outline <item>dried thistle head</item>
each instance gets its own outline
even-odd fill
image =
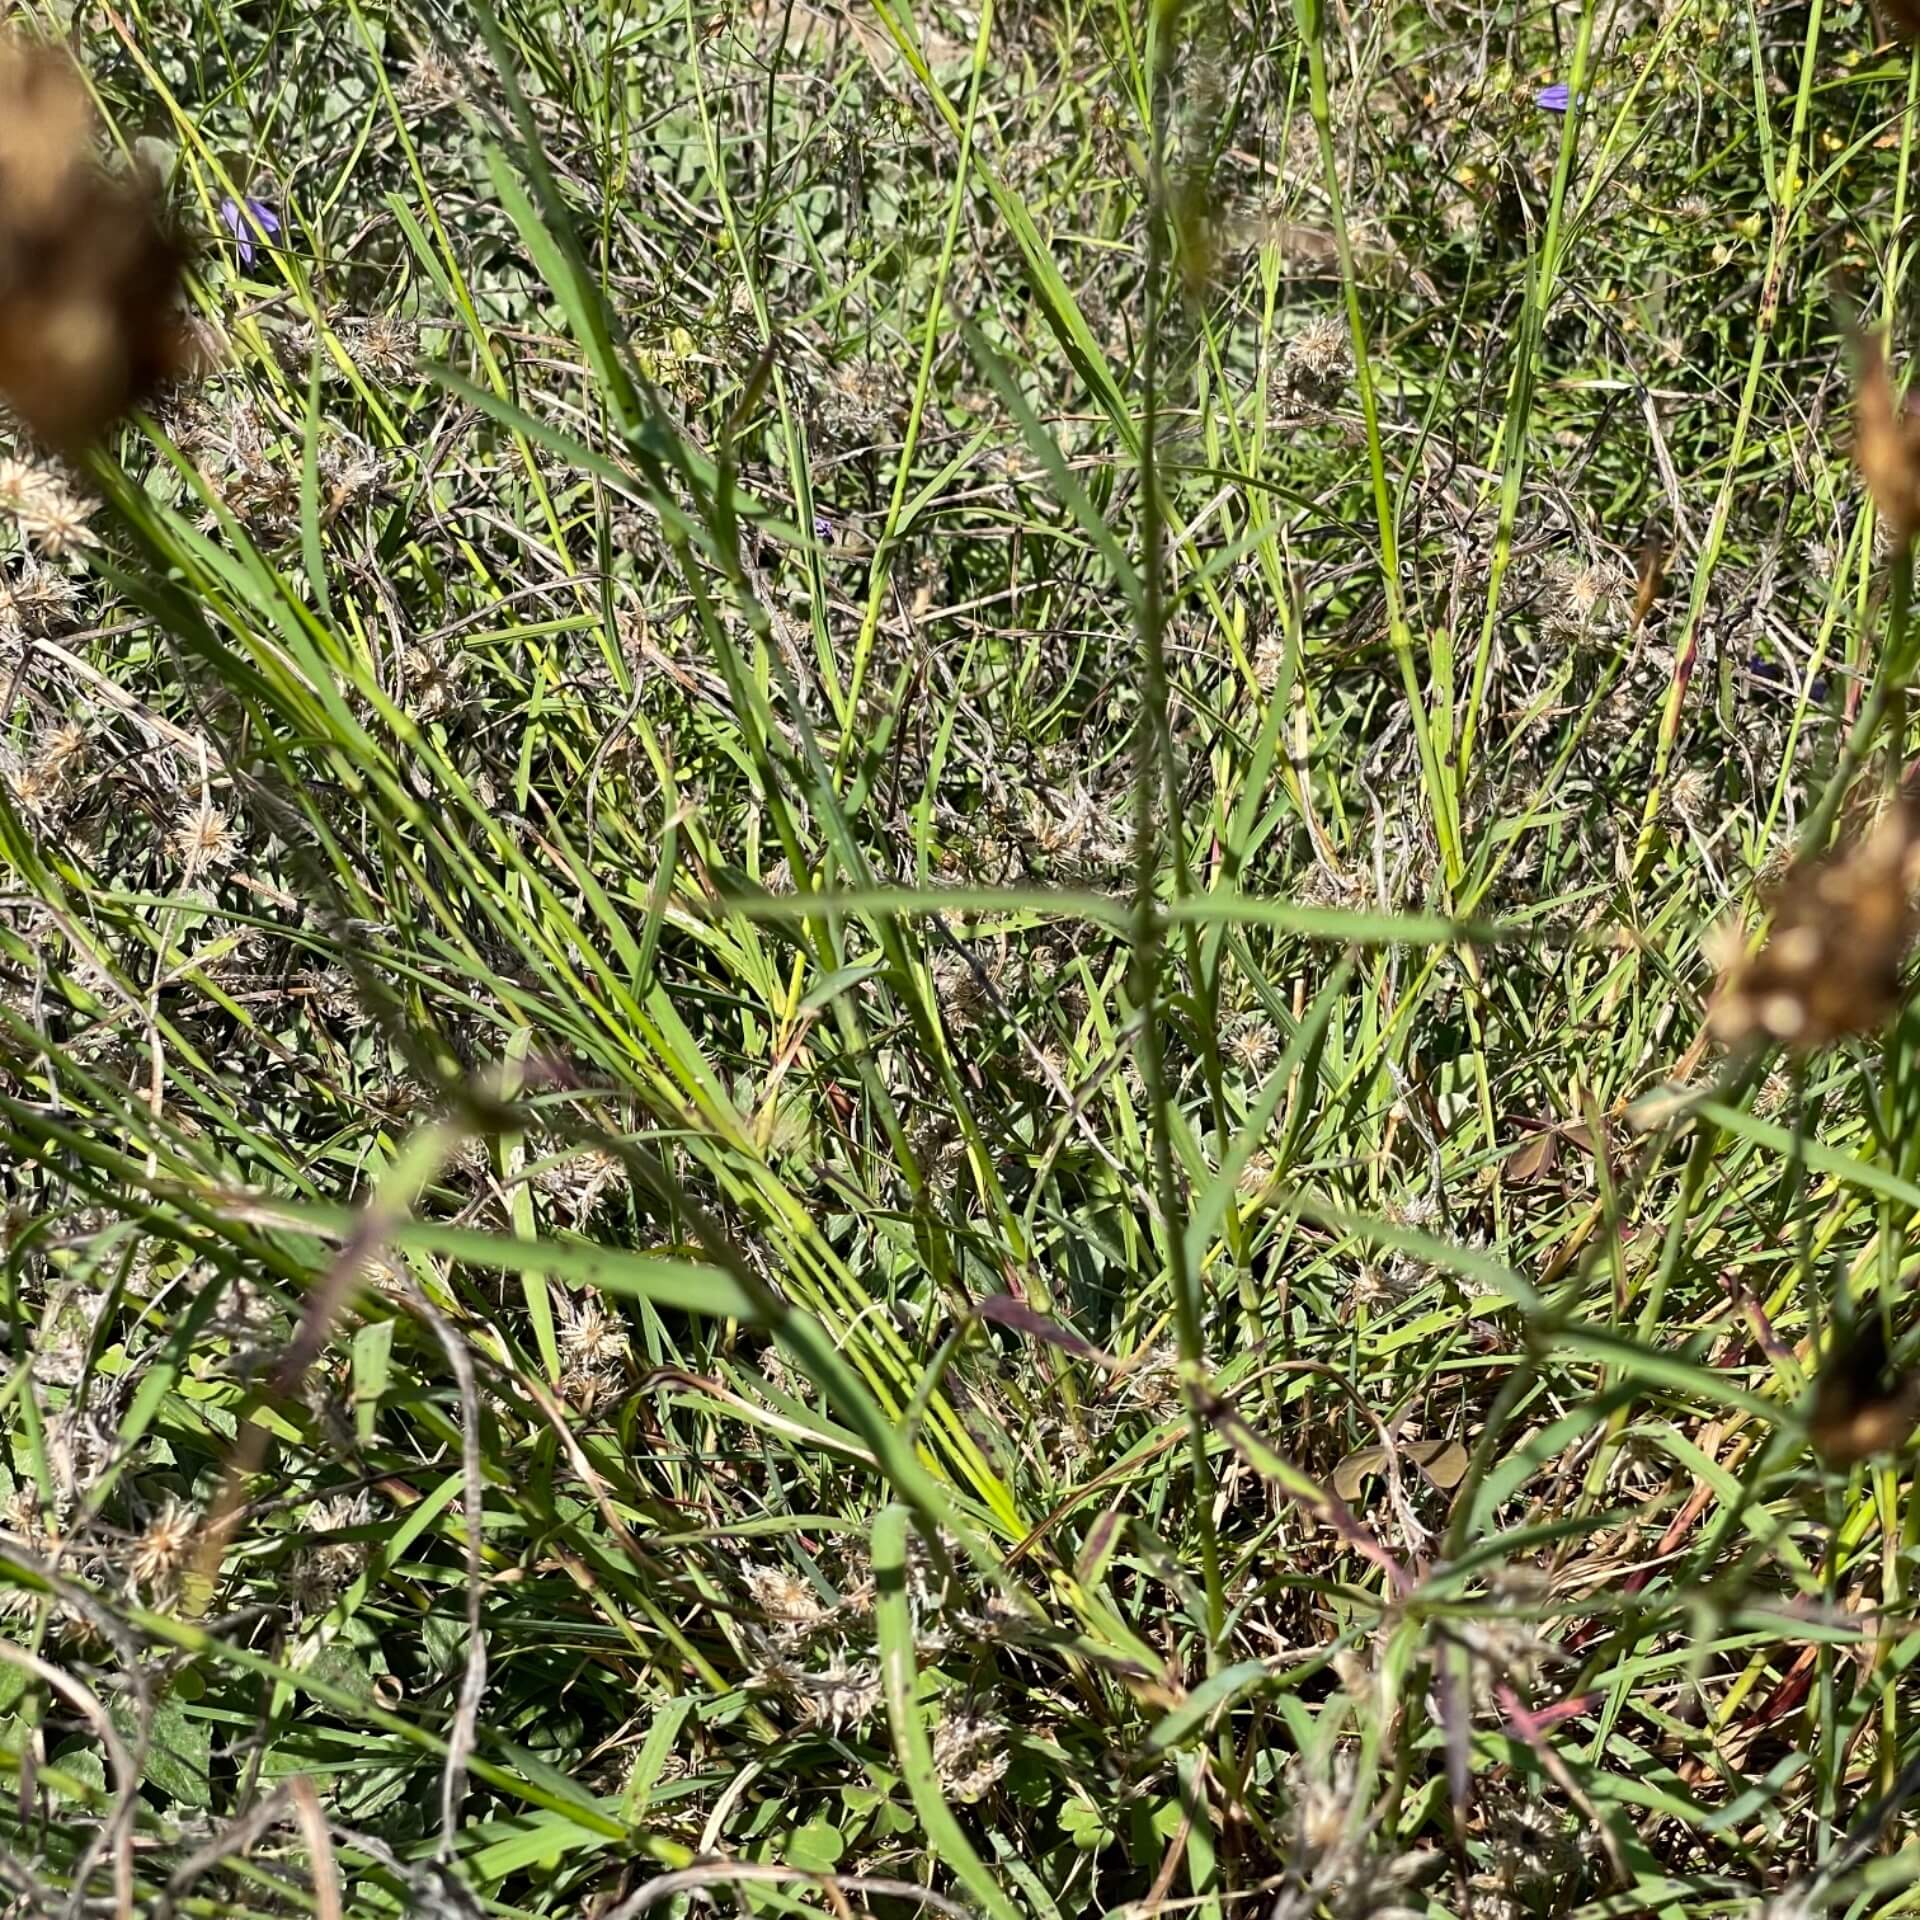
[[[1708,814],[1713,800],[1713,779],[1705,769],[1688,766],[1674,777],[1668,789],[1667,800],[1672,811],[1682,822],[1698,827]]]
[[[0,395],[41,439],[68,450],[83,447],[185,365],[186,337],[177,305],[183,254],[163,229],[152,185],[138,175],[109,175],[98,161],[93,103],[78,69],[65,55],[15,34],[0,42]]]
[[[64,781],[77,771],[87,754],[89,739],[88,729],[81,722],[69,720],[47,730],[38,740],[34,757],[34,767],[53,779]]]
[[[625,1383],[629,1344],[625,1328],[617,1314],[609,1314],[597,1296],[590,1295],[577,1299],[562,1299],[558,1339],[565,1365],[559,1382],[563,1399],[583,1414],[590,1414],[619,1395]]]
[[[624,1361],[630,1349],[625,1326],[616,1314],[609,1314],[597,1296],[588,1295],[577,1300],[569,1298],[562,1301],[558,1341],[567,1354],[590,1366],[616,1366]]]
[[[1854,458],[1890,539],[1898,549],[1907,547],[1920,529],[1920,419],[1906,405],[1896,402],[1883,345],[1876,335],[1861,340],[1855,399]]]
[[[567,1211],[576,1226],[584,1225],[611,1193],[625,1169],[617,1157],[597,1147],[571,1148],[540,1167],[532,1176],[534,1184]]]
[[[838,1735],[862,1729],[880,1707],[883,1691],[878,1669],[869,1662],[849,1662],[840,1654],[822,1671],[803,1676],[801,1710],[804,1720]]]
[[[1262,1076],[1277,1055],[1278,1045],[1272,1024],[1259,1013],[1252,1013],[1237,1021],[1227,1034],[1226,1052],[1249,1076]]]
[[[1920,805],[1903,794],[1858,842],[1790,871],[1772,900],[1772,926],[1759,953],[1731,961],[1716,992],[1708,1021],[1715,1039],[1732,1048],[1764,1037],[1804,1052],[1879,1027],[1897,1011],[1902,964],[1916,927],[1911,894],[1920,874]]]
[[[0,1505],[0,1540],[11,1540],[40,1555],[49,1554],[58,1544],[60,1536],[53,1518],[44,1511],[37,1490],[23,1484],[14,1489]]]

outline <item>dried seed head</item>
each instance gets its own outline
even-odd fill
[[[809,1721],[838,1734],[863,1728],[879,1708],[883,1692],[877,1669],[868,1663],[849,1664],[839,1656],[823,1672],[802,1675],[803,1713]]]
[[[1896,1373],[1892,1367],[1883,1317],[1877,1308],[1868,1308],[1854,1326],[1838,1331],[1818,1377],[1808,1425],[1814,1449],[1829,1466],[1842,1467],[1903,1446],[1920,1420],[1920,1379],[1911,1373]]]
[[[13,576],[0,578],[0,632],[40,636],[52,634],[64,624],[80,597],[80,586],[67,575],[29,556]]]
[[[1342,1754],[1325,1773],[1300,1768],[1295,1775],[1292,1825],[1298,1853],[1308,1863],[1341,1857],[1362,1821],[1355,1803],[1355,1770],[1350,1758]]]
[[[460,69],[453,59],[438,46],[427,44],[419,50],[407,69],[400,90],[400,97],[406,105],[421,113],[433,113],[464,98],[465,88]]]
[[[1339,385],[1352,371],[1351,337],[1346,321],[1337,313],[1327,312],[1306,323],[1288,342],[1283,358],[1284,371],[1293,387],[1323,390]]]
[[[590,1364],[570,1358],[563,1367],[558,1384],[561,1399],[582,1415],[592,1415],[619,1395],[623,1384],[623,1375],[615,1369]]]
[[[46,732],[38,743],[34,759],[34,768],[58,781],[65,781],[77,770],[85,757],[89,738],[86,728],[78,722],[66,722]]]
[[[1182,1404],[1183,1392],[1177,1352],[1172,1345],[1163,1343],[1134,1358],[1125,1377],[1127,1396],[1152,1413],[1161,1414],[1170,1412]]]
[[[563,1301],[558,1343],[568,1356],[588,1365],[600,1366],[617,1364],[626,1357],[630,1347],[626,1331],[617,1316],[609,1314],[597,1298],[590,1296],[576,1301]]]
[[[1255,678],[1263,692],[1271,693],[1278,682],[1287,660],[1289,641],[1285,630],[1275,622],[1262,633],[1252,655],[1251,664]]]
[[[57,1545],[59,1536],[43,1512],[38,1493],[29,1486],[19,1486],[0,1504],[0,1538],[13,1540],[37,1555],[47,1555]]]
[[[533,1174],[533,1183],[567,1209],[575,1225],[583,1225],[606,1199],[624,1170],[618,1158],[596,1147],[568,1151]]]
[[[776,1638],[781,1644],[794,1645],[803,1641],[830,1614],[811,1585],[783,1567],[751,1565],[744,1570],[743,1579],[754,1604],[766,1615]]]
[[[57,774],[33,762],[14,762],[4,768],[4,782],[8,796],[15,808],[27,819],[45,823],[55,815],[62,796],[64,784]]]
[[[1788,873],[1773,903],[1773,921],[1766,944],[1750,959],[1738,958],[1726,969],[1709,1014],[1710,1029],[1729,1048],[1764,1038],[1782,1042],[1799,1052],[1815,1049],[1843,1036],[1874,1031],[1897,1011],[1902,964],[1916,927],[1911,894],[1920,874],[1920,805],[1903,796],[1886,810],[1862,840]]]
[[[0,508],[11,515],[25,540],[47,558],[56,559],[77,548],[97,544],[86,523],[94,509],[53,470],[15,457],[0,458]]]
[[[186,364],[186,337],[178,307],[182,252],[163,230],[151,182],[137,175],[110,176],[97,161],[93,104],[79,72],[67,56],[15,34],[0,42],[0,395],[43,441],[71,451],[84,446]]]
[[[809,1390],[809,1384],[794,1372],[776,1345],[769,1344],[760,1353],[757,1364],[762,1375],[776,1391],[792,1395],[802,1395]]]
[[[230,866],[239,853],[239,842],[225,813],[204,799],[183,812],[170,839],[170,845],[189,879]]]
[[[1564,555],[1550,564],[1546,575],[1548,597],[1545,609],[1545,625],[1549,635],[1560,640],[1575,639],[1615,623],[1623,608],[1629,581],[1623,569],[1610,559],[1573,558]]]
[[[1907,406],[1896,403],[1883,345],[1876,335],[1861,341],[1855,400],[1854,458],[1890,539],[1899,547],[1909,546],[1920,527],[1920,421]]]
[[[1093,794],[1082,782],[1055,789],[1050,798],[1029,795],[1027,829],[1036,850],[1052,859],[1095,866],[1115,866],[1129,858],[1130,842],[1124,806],[1111,805]]]
[[[176,1498],[169,1498],[135,1542],[127,1567],[136,1582],[150,1592],[165,1589],[190,1558],[198,1528],[198,1516],[190,1506]]]
[[[1888,25],[1901,37],[1910,42],[1920,41],[1920,0],[1879,0],[1879,11]]]
[[[386,378],[406,372],[414,363],[418,349],[418,330],[411,321],[393,314],[378,313],[364,319],[354,332],[353,343],[367,369]]]
[[[597,1297],[589,1296],[576,1300],[563,1300],[558,1336],[565,1363],[560,1382],[562,1397],[582,1413],[590,1414],[619,1395],[627,1377],[625,1363],[630,1349],[625,1327],[617,1315],[609,1313]]]
[[[1276,1163],[1271,1152],[1261,1147],[1249,1155],[1237,1179],[1236,1191],[1244,1199],[1255,1199],[1263,1194],[1274,1179]]]
[[[293,1599],[303,1614],[323,1613],[367,1565],[371,1549],[366,1541],[336,1541],[299,1551],[290,1568]],[[303,1530],[307,1535],[337,1532],[368,1527],[373,1517],[370,1500],[364,1491],[355,1495],[341,1495],[309,1503],[304,1516]]]
[[[1669,803],[1674,813],[1683,821],[1696,826],[1705,818],[1713,796],[1712,777],[1703,769],[1690,767],[1682,770],[1672,781],[1668,794]]]
[[[963,1708],[947,1715],[936,1730],[932,1745],[933,1762],[940,1783],[950,1797],[969,1803],[983,1799],[1006,1772],[1011,1758],[1005,1722],[991,1715]]]
[[[1534,1793],[1516,1785],[1486,1794],[1483,1821],[1493,1866],[1505,1888],[1521,1894],[1575,1878],[1583,1867],[1578,1836],[1567,1816]]]
[[[1261,1075],[1277,1055],[1277,1043],[1272,1025],[1260,1014],[1250,1014],[1237,1022],[1228,1035],[1227,1052],[1250,1075]]]

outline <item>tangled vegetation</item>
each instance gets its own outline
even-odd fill
[[[1909,771],[1920,428],[1906,406],[1917,23],[1854,0],[1301,0],[1244,8],[618,0],[83,0],[21,29],[72,47],[103,114],[86,167],[27,235],[17,171],[51,148],[1,133],[0,382],[16,416],[0,504],[0,1911],[21,1916],[847,1914],[1437,1916],[1891,1914],[1920,1900],[1914,1229],[1920,1224],[1920,1015],[1905,1005],[1920,808]]]

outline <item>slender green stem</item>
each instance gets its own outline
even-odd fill
[[[1423,782],[1449,888],[1463,873],[1457,796],[1433,736],[1433,723],[1404,607],[1395,512],[1386,469],[1370,352],[1335,155],[1328,80],[1316,0],[1303,7],[1295,2],[1310,24],[1306,39],[1309,62],[1310,110],[1318,135],[1324,185],[1330,204],[1364,429],[1389,642],[1399,667],[1418,746]]]

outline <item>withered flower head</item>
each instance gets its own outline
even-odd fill
[[[1854,458],[1878,512],[1896,544],[1904,549],[1920,530],[1920,417],[1896,401],[1881,340],[1869,335],[1859,342],[1859,369],[1855,398]]]
[[[1764,1037],[1807,1052],[1845,1035],[1872,1032],[1897,1011],[1902,965],[1916,927],[1911,894],[1920,874],[1920,804],[1903,794],[1859,841],[1792,870],[1772,897],[1772,926],[1760,952],[1729,964],[1708,1016],[1714,1037],[1731,1048]]]
[[[71,452],[87,444],[183,365],[186,333],[178,305],[181,253],[163,229],[154,191],[141,177],[110,175],[98,161],[93,104],[79,72],[65,55],[16,35],[0,38],[0,396],[47,444]]]

